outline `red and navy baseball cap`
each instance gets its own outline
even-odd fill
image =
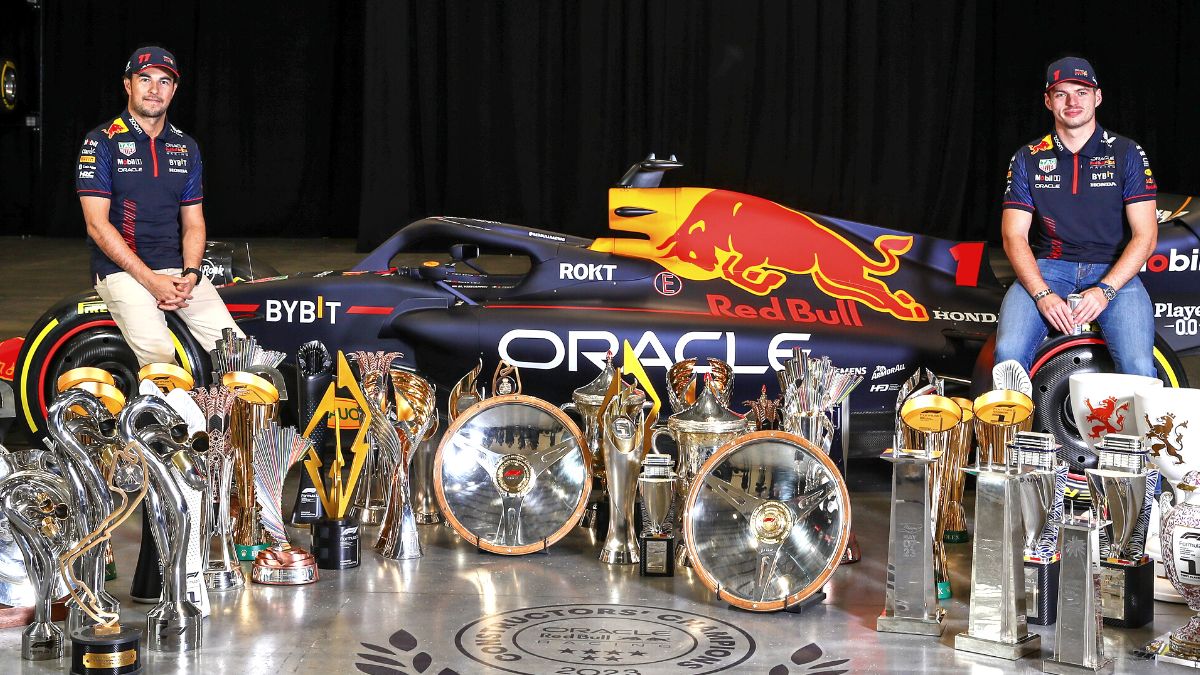
[[[1045,91],[1062,82],[1075,82],[1094,87],[1100,87],[1095,71],[1091,64],[1085,59],[1077,57],[1064,57],[1050,64],[1046,70]]]
[[[153,46],[138,48],[131,56],[125,68],[124,77],[130,77],[152,67],[160,67],[170,72],[178,80],[180,75],[174,55],[161,47]]]

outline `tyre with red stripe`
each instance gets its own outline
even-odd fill
[[[128,397],[136,392],[138,363],[101,299],[92,291],[62,300],[39,318],[27,335],[19,353],[13,384],[20,398],[20,408],[17,413],[32,442],[39,445],[46,433],[45,424],[47,406],[54,400],[56,381],[61,374],[74,368],[88,366],[101,368],[112,374],[118,388]],[[204,354],[181,320],[168,312],[168,325],[175,337],[177,361],[191,372],[197,383],[207,383],[210,368],[208,355]]]
[[[1098,372],[1115,372],[1115,367],[1102,336],[1094,332],[1086,332],[1080,335],[1061,335],[1044,343],[1035,357],[1030,375],[1033,386],[1033,399],[1036,405],[1032,431],[1054,433],[1063,445],[1059,455],[1067,461],[1072,473],[1082,474],[1085,468],[1095,468],[1098,458],[1096,453],[1088,448],[1079,433],[1071,409],[1069,378],[1075,373]],[[1180,361],[1162,338],[1156,336],[1154,358],[1159,377],[1167,387],[1188,387],[1187,377]],[[1136,434],[1131,411],[1128,417],[1126,433]]]

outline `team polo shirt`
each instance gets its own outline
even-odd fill
[[[1146,154],[1136,142],[1107,131],[1098,126],[1078,153],[1068,151],[1054,132],[1019,149],[1010,162],[1002,208],[1023,210],[1035,214],[1038,225],[1030,241],[1035,257],[1086,263],[1112,263],[1118,259],[1132,233],[1124,210],[1127,204],[1156,199],[1156,184]]]
[[[76,178],[77,195],[110,198],[109,220],[119,231],[126,244],[151,269],[182,267],[182,256],[179,213],[181,206],[202,203],[202,162],[197,142],[168,122],[156,139],[150,139],[127,109],[119,116],[86,134],[78,159]],[[99,278],[121,271],[89,238],[92,274]]]

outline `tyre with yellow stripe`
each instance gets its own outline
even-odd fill
[[[71,369],[86,366],[97,367],[112,373],[117,387],[128,397],[136,393],[138,364],[135,356],[121,335],[104,302],[93,291],[64,299],[40,317],[27,335],[19,353],[13,384],[20,398],[19,418],[30,435],[30,440],[38,445],[46,433],[45,422],[47,409],[55,395],[55,384],[59,375]],[[203,352],[181,320],[167,312],[167,323],[172,333],[178,363],[191,372],[197,384],[209,382],[209,357]]]

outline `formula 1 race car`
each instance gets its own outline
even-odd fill
[[[865,376],[850,400],[853,454],[875,454],[891,443],[897,389],[919,366],[963,384],[974,379],[978,392],[990,388],[991,339],[1004,289],[990,269],[984,243],[949,241],[793,210],[761,198],[715,189],[659,187],[663,174],[681,164],[652,156],[634,165],[610,192],[608,217],[613,236],[591,239],[479,219],[431,216],[402,228],[348,271],[325,271],[234,281],[218,289],[234,317],[262,346],[294,355],[301,344],[317,338],[333,350],[390,350],[436,385],[444,402],[448,389],[481,358],[489,367],[502,359],[523,369],[526,392],[559,403],[598,374],[608,353],[618,354],[626,340],[658,383],[672,363],[688,357],[717,357],[728,362],[737,374],[732,402],[757,398],[763,386],[777,390],[773,373],[797,346]],[[21,346],[14,385],[21,403],[18,414],[35,439],[39,437],[58,374],[88,364],[109,370],[127,394],[135,387],[136,362],[98,296],[86,293],[62,301],[36,322]],[[1160,375],[1169,386],[1187,386],[1177,355],[1199,347],[1200,218],[1188,210],[1189,199],[1160,195],[1160,242],[1141,277],[1155,303],[1158,337],[1155,355]],[[1071,373],[1112,367],[1098,333],[1049,339],[1040,350],[1032,374],[1039,411],[1034,427],[1074,436],[1066,382]],[[208,357],[172,315],[178,359],[202,383],[209,379]],[[426,252],[438,252],[438,260],[421,263]]]

